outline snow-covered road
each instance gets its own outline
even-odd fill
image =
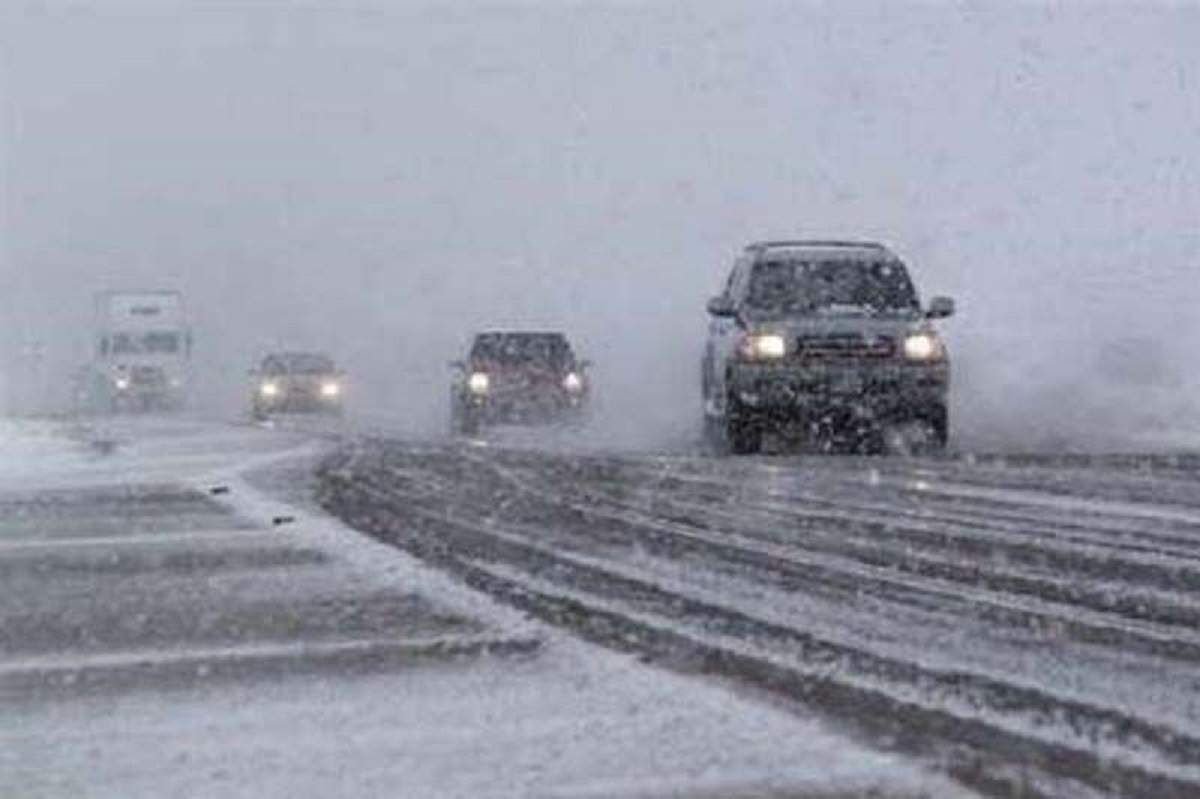
[[[635,652],[688,673],[715,674],[824,712],[882,746],[938,762],[975,788],[994,795],[1194,797],[1200,790],[1200,705],[1195,672],[1200,659],[1200,457],[1193,455],[1008,459],[981,457],[938,460],[803,458],[722,459],[691,456],[564,452],[483,442],[448,445],[377,439],[347,447],[324,469],[324,502],[350,522],[525,610],[620,650]]]
[[[739,692],[735,685],[645,665],[636,657],[583,642],[501,604],[395,548],[354,532],[310,503],[311,466],[330,444],[321,436],[195,420],[133,419],[88,426],[3,422],[0,429],[0,796],[44,797],[627,796],[951,796],[968,794],[913,759],[863,743],[795,704],[773,708],[774,695]],[[445,513],[478,463],[464,457],[462,476],[441,472],[441,457],[418,461],[412,478],[426,490],[442,490]]]

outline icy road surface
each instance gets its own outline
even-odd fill
[[[910,760],[869,747],[807,714],[802,705],[772,708],[779,697],[640,663],[634,656],[587,644],[498,604],[400,551],[348,529],[307,505],[305,469],[326,445],[316,436],[195,421],[143,419],[77,427],[0,423],[0,797],[157,797],[820,796],[965,796],[964,792]],[[466,519],[481,519],[477,490],[505,489],[523,470],[449,449],[376,454],[402,460],[388,471],[388,490],[444,519],[461,498]],[[339,508],[354,511],[357,505],[343,495]],[[464,468],[463,481],[446,467]]]
[[[881,747],[933,762],[978,791],[998,796],[1200,797],[1200,455],[967,458],[933,460],[773,457],[743,459],[570,452],[497,439],[451,444],[376,439],[347,446],[324,466],[322,497],[326,507],[379,539],[404,549],[517,608],[595,641],[684,673],[716,676],[826,715]]]

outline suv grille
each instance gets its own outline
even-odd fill
[[[797,339],[796,354],[802,359],[828,360],[881,359],[894,357],[896,350],[895,340],[891,336],[866,337],[860,334],[841,334],[843,335],[804,336]]]
[[[152,388],[160,387],[166,385],[167,381],[166,376],[161,368],[152,366],[135,366],[127,370],[126,375],[131,384],[136,386]]]

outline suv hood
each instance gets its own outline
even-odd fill
[[[888,336],[901,336],[912,331],[929,329],[929,325],[920,316],[909,314],[899,315],[828,314],[779,317],[751,317],[746,320],[746,326],[749,331],[757,333],[774,333],[790,337],[817,336],[860,335],[865,337]]]

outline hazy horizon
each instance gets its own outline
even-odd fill
[[[961,436],[990,445],[1053,445],[1055,427],[1076,444],[1120,442],[1177,417],[1200,427],[1191,355],[1200,344],[1199,215],[1200,72],[1192,49],[1200,37],[1200,6],[693,3],[225,3],[25,3],[0,12],[0,106],[5,183],[0,226],[5,312],[0,322],[8,396],[29,403],[30,346],[43,345],[40,407],[62,408],[69,373],[88,358],[91,294],[109,288],[178,288],[186,295],[196,332],[200,408],[227,415],[244,406],[246,369],[268,349],[325,349],[346,363],[355,379],[355,403],[364,413],[397,418],[413,430],[441,430],[449,374],[444,366],[476,326],[563,326],[595,362],[606,432],[627,445],[677,442],[696,427],[704,305],[744,242],[778,236],[879,238],[909,260],[923,296],[954,295],[961,313],[944,327],[956,361],[955,423]]]

